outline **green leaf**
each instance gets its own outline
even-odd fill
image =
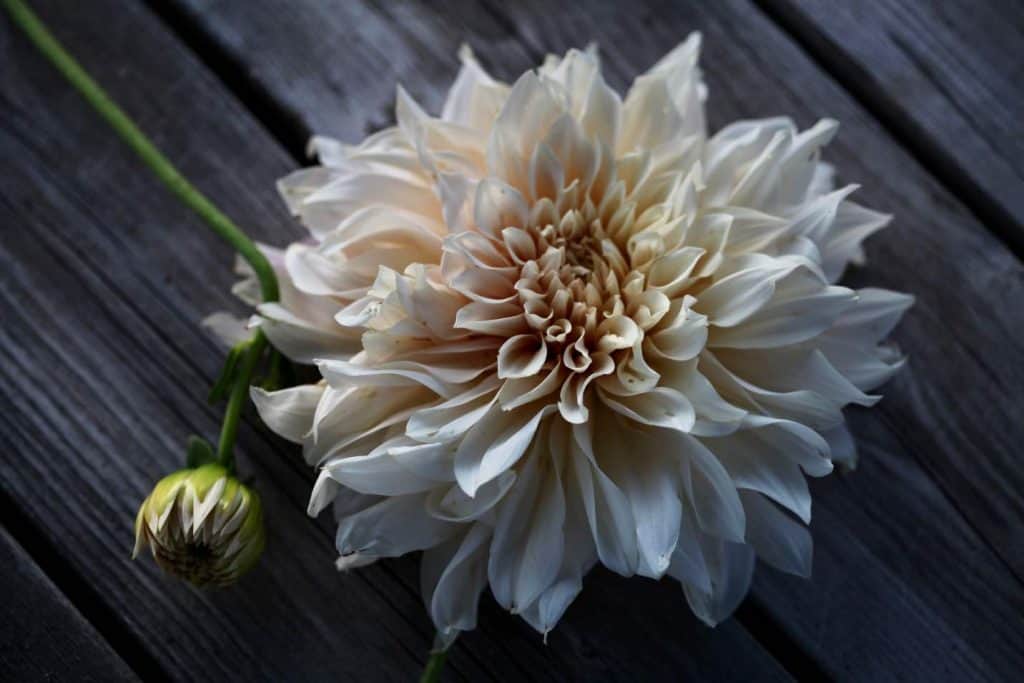
[[[216,454],[212,445],[206,440],[196,435],[190,435],[187,442],[187,466],[190,468],[197,468],[203,465],[216,462]]]
[[[225,399],[231,391],[238,368],[238,364],[251,342],[247,340],[236,345],[230,349],[221,372],[211,389],[208,395],[208,402],[213,404]]]
[[[289,360],[281,354],[278,350],[271,348],[269,354],[268,369],[266,373],[259,382],[259,386],[265,390],[270,391],[276,391],[296,384],[294,368]]]

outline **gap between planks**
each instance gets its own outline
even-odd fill
[[[123,661],[141,680],[159,683],[172,680],[168,674],[152,656],[139,638],[124,624],[84,578],[75,572],[68,563],[46,538],[46,536],[14,502],[6,491],[0,491],[0,513],[6,529],[42,572],[93,627]]]

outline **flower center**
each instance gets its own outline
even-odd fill
[[[602,374],[606,374],[621,350],[630,348],[642,338],[642,326],[633,317],[636,307],[630,305],[632,299],[644,291],[644,275],[631,269],[629,259],[608,233],[593,207],[567,210],[559,220],[526,227],[525,231],[533,241],[537,258],[523,264],[516,288],[529,325],[536,331],[548,349],[548,360],[562,363],[567,369],[577,373],[594,372],[596,360]]]

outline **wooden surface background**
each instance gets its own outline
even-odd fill
[[[1024,669],[1024,91],[1024,4],[1017,2],[730,0],[726,2],[382,2],[231,0],[33,0],[31,4],[67,47],[201,190],[259,240],[282,245],[299,234],[274,192],[274,180],[306,162],[302,150],[311,131],[355,141],[392,122],[396,82],[435,112],[457,70],[456,49],[467,41],[493,73],[509,80],[550,53],[597,41],[611,84],[621,88],[693,30],[702,30],[711,127],[737,119],[788,113],[804,126],[827,114],[843,124],[827,155],[845,181],[861,182],[859,201],[897,216],[891,228],[868,242],[869,265],[847,279],[914,293],[919,300],[895,334],[912,359],[875,410],[849,414],[863,457],[856,473],[814,481],[814,578],[798,580],[760,566],[752,593],[734,618],[712,630],[696,623],[674,585],[595,572],[546,645],[528,626],[484,599],[479,630],[459,639],[444,675],[449,680],[1011,680]],[[415,557],[344,574],[333,571],[332,523],[303,514],[312,476],[293,449],[247,417],[240,434],[241,461],[268,508],[268,553],[256,571],[233,589],[206,593],[165,579],[151,562],[129,561],[134,510],[157,478],[179,466],[187,433],[216,434],[220,413],[203,399],[224,355],[197,323],[212,310],[241,309],[229,294],[231,252],[170,196],[4,16],[0,24],[0,435],[2,439],[0,680],[412,680],[418,675],[433,632],[419,599]]]

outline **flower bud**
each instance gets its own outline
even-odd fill
[[[197,468],[181,470],[161,479],[140,507],[135,524],[135,545],[132,555],[134,559],[148,543],[155,561],[162,569],[197,586],[213,585],[224,586],[232,583],[254,566],[264,548],[265,541],[260,498],[218,464],[207,464]]]

